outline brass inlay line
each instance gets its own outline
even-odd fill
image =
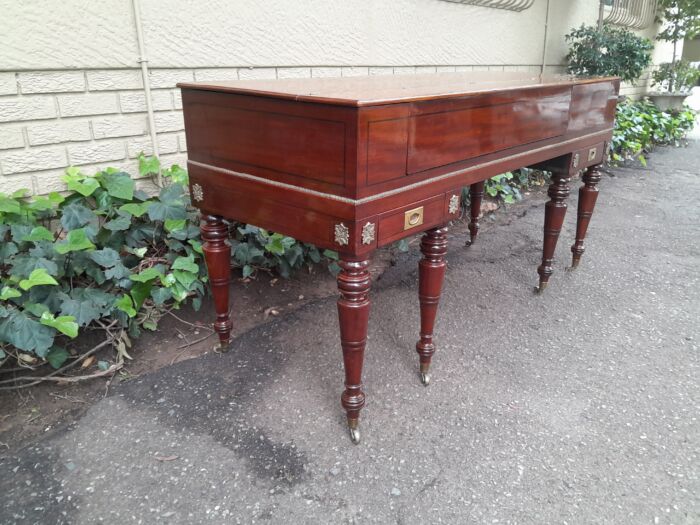
[[[249,174],[218,167],[192,160],[187,161],[191,164],[203,168],[252,181],[270,185],[336,201],[354,205],[359,205],[407,191],[458,175],[467,173],[506,161],[518,158],[527,154],[542,152],[612,131],[613,127],[602,130],[562,142],[534,149],[521,153],[510,155],[469,167],[454,171],[428,179],[359,199],[354,199],[302,187]]]

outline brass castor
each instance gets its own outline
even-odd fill
[[[420,379],[422,384],[427,387],[429,385],[431,378],[429,371],[430,364],[425,363],[421,363],[420,368]]]
[[[352,443],[356,445],[360,443],[360,439],[361,437],[359,429],[359,419],[348,419],[348,424],[349,432]]]
[[[535,287],[535,292],[538,294],[543,294],[546,288],[547,288],[548,282],[540,282],[538,287]]]

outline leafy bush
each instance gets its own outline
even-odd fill
[[[663,112],[647,99],[639,101],[626,101],[618,104],[611,146],[612,160],[618,162],[636,157],[645,165],[646,160],[643,154],[651,150],[654,144],[679,145],[689,131],[694,127],[696,113],[688,108],[676,114],[671,112]]]
[[[65,196],[55,193],[28,199],[24,190],[0,197],[0,357],[12,352],[20,361],[33,362],[39,357],[58,368],[70,355],[55,342],[59,335],[75,338],[81,329],[96,323],[110,324],[114,321],[134,336],[143,328],[154,330],[167,302],[178,305],[190,299],[197,309],[205,292],[206,271],[203,262],[196,211],[188,206],[189,199],[185,191],[186,173],[176,165],[162,173],[171,183],[155,197],[135,188],[135,183],[127,173],[110,168],[91,177],[69,167],[63,179],[71,192]]]
[[[564,38],[572,44],[566,57],[568,64],[568,71],[573,74],[584,76],[619,76],[625,81],[634,83],[651,63],[651,52],[654,46],[648,39],[640,37],[627,30],[605,25],[601,32],[595,27],[583,25],[579,28],[573,30]]]
[[[663,91],[671,93],[688,93],[700,77],[700,69],[692,66],[687,61],[680,61],[661,64],[657,70],[652,73],[652,87],[659,87]]]

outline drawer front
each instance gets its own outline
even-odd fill
[[[416,116],[412,120],[409,140],[408,163],[408,173],[414,173],[522,145],[562,135],[567,129],[571,91],[567,89],[547,96],[538,96],[510,103],[454,110]]]
[[[587,147],[573,152],[571,159],[571,172],[584,169],[590,166],[600,164],[604,161],[608,146],[608,142],[600,142],[593,146]]]
[[[432,198],[413,203],[387,212],[378,217],[378,244],[381,245],[393,242],[402,238],[442,224],[453,217],[446,218],[445,214],[446,206],[446,194],[442,194]]]

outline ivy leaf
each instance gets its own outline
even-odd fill
[[[21,240],[24,241],[30,241],[35,242],[44,240],[54,242],[54,235],[46,228],[42,226],[37,226],[32,229],[30,233]]]
[[[60,313],[63,315],[73,316],[80,326],[85,326],[94,320],[98,319],[111,308],[115,296],[99,290],[87,288],[76,288],[71,292],[71,296],[64,299],[61,304]]]
[[[158,278],[162,278],[163,274],[157,269],[153,267],[144,270],[138,274],[132,275],[129,276],[131,280],[138,282],[144,283],[152,280]]]
[[[130,294],[133,300],[134,304],[135,310],[138,311],[144,303],[145,299],[149,297],[153,284],[152,282],[139,282],[134,285],[130,291]]]
[[[13,242],[0,242],[0,260],[4,260],[18,253],[17,245]]]
[[[170,219],[166,219],[164,225],[166,230],[169,232],[179,231],[184,229],[186,225],[186,219],[176,219],[178,220]]]
[[[202,243],[199,241],[195,239],[192,239],[188,240],[188,244],[190,244],[195,252],[203,255]]]
[[[64,316],[54,317],[54,315],[47,311],[42,314],[40,318],[40,323],[53,328],[67,336],[74,338],[78,336],[78,325],[75,321],[75,317],[71,316]]]
[[[49,311],[49,307],[45,305],[40,303],[25,302],[22,306],[23,306],[24,311],[28,312],[40,318],[44,313]]]
[[[243,278],[247,278],[251,276],[254,272],[254,268],[252,266],[245,264],[242,269],[242,274]]]
[[[123,295],[114,303],[114,307],[121,311],[125,312],[130,318],[135,317],[136,313],[132,299],[129,295]]]
[[[16,200],[4,194],[0,193],[0,212],[16,214],[20,213],[21,209],[19,201]]]
[[[104,225],[105,228],[111,231],[123,231],[129,229],[131,224],[131,220],[127,217],[124,216],[120,216],[107,222]]]
[[[182,284],[185,288],[189,289],[191,284],[197,279],[197,275],[188,271],[174,270],[173,274],[177,281]]]
[[[138,156],[139,166],[139,172],[140,176],[144,177],[150,175],[159,173],[161,167],[160,162],[158,158],[154,156],[147,157],[142,153]]]
[[[125,200],[133,200],[135,184],[128,174],[124,172],[103,172],[101,175],[103,185],[111,196]]]
[[[65,254],[70,252],[91,249],[95,248],[95,245],[88,239],[84,228],[68,231],[66,239],[55,244],[55,250],[60,254]]]
[[[154,201],[148,205],[148,215],[151,220],[157,220],[161,221],[186,219],[187,215],[187,211],[183,202],[176,200],[169,201]]]
[[[97,217],[95,213],[92,210],[81,204],[74,202],[62,208],[61,223],[66,230],[73,230],[81,227],[88,223]]]
[[[199,267],[194,261],[194,257],[192,256],[187,257],[179,256],[173,263],[171,267],[172,270],[182,270],[194,273],[199,273]]]
[[[51,328],[41,324],[21,311],[15,310],[11,315],[0,322],[0,339],[7,341],[18,349],[34,353],[43,358],[46,354],[48,349],[52,346],[54,338],[54,333]]]
[[[65,175],[61,178],[68,188],[79,193],[84,197],[88,197],[94,193],[96,189],[100,187],[100,183],[94,177],[90,177],[80,174],[76,175],[75,172],[68,173],[74,168],[68,168]]]
[[[131,271],[127,268],[120,262],[119,262],[111,268],[105,270],[105,274],[106,278],[111,279],[125,279],[131,275]]]
[[[0,291],[0,300],[6,301],[12,298],[21,297],[22,293],[13,288],[7,287],[9,286],[4,286]]]
[[[30,275],[32,271],[39,268],[43,268],[51,275],[57,276],[58,272],[58,268],[55,262],[43,257],[36,258],[26,255],[21,255],[14,258],[11,270],[9,271],[10,275],[24,277]]]
[[[121,260],[118,252],[111,248],[104,248],[100,250],[91,251],[89,255],[92,260],[101,266],[105,268],[110,268],[121,262]]]
[[[127,203],[119,207],[118,210],[119,211],[128,213],[135,217],[141,217],[145,213],[146,213],[151,203],[147,201],[142,203]]]
[[[70,355],[65,348],[54,346],[53,345],[46,355],[46,359],[53,368],[56,369],[60,368],[63,363],[68,359]]]
[[[47,273],[46,269],[42,268],[37,268],[31,272],[28,278],[20,281],[19,286],[24,290],[28,290],[34,286],[45,285],[58,285],[57,281]]]
[[[151,290],[150,294],[156,305],[159,306],[163,305],[165,302],[172,298],[172,294],[169,288],[159,287],[160,288],[155,288]]]

